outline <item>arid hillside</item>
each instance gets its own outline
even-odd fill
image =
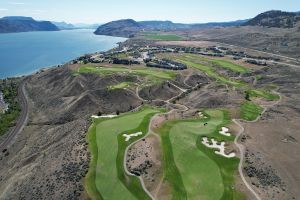
[[[299,58],[300,54],[300,25],[299,23],[293,28],[271,28],[259,26],[240,26],[234,27],[216,28],[212,28],[200,30],[192,30],[179,33],[192,39],[190,40],[205,40],[225,43],[238,46],[251,48],[263,51],[289,56],[295,58]]]

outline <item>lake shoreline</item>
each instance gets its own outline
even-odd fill
[[[118,44],[127,40],[127,38],[94,35],[92,29],[77,29],[75,30],[71,30],[53,31],[49,32],[45,31],[25,32],[19,33],[12,33],[0,34],[0,49],[4,55],[0,55],[0,59],[3,63],[0,63],[0,79],[15,78],[31,75],[40,71],[50,69],[62,65],[64,65],[81,56],[87,54],[93,54],[97,52],[107,51],[118,46]],[[17,40],[14,40],[16,36]],[[48,37],[50,38],[48,43]]]

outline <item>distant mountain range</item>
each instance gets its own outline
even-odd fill
[[[58,22],[52,21],[53,24],[57,26],[60,30],[66,30],[75,29],[76,27],[72,24],[64,22]]]
[[[174,23],[170,21],[143,21],[137,22],[131,19],[126,19],[115,21],[110,22],[98,27],[94,34],[101,35],[106,35],[124,37],[131,37],[135,36],[138,32],[143,31],[170,31],[188,29],[201,29],[213,27],[218,27],[241,26],[263,26],[267,27],[288,28],[292,28],[298,24],[298,21],[300,24],[300,12],[288,12],[272,10],[262,13],[255,17],[251,19],[233,21],[229,22],[216,22],[206,23],[192,24]]]
[[[81,29],[96,29],[102,24],[93,24],[77,23],[73,24],[64,22],[58,22],[52,21],[52,23],[56,25],[60,30],[64,30]]]
[[[0,18],[0,33],[6,33],[21,32],[40,31],[58,31],[59,29],[58,27],[49,21],[37,21],[30,17],[23,17],[16,16],[12,17],[6,17]]]
[[[80,28],[85,29],[95,29],[93,30],[97,29],[100,25],[103,25],[100,23],[94,24],[80,23],[74,23],[76,24],[72,24],[74,25],[76,29],[82,29]]]
[[[178,23],[174,23],[171,21],[144,21],[138,22],[143,29],[150,30],[169,30],[188,29],[196,29],[203,28],[216,27],[237,26],[242,24],[248,21],[248,19],[244,20],[240,20],[228,22],[218,22],[200,23],[190,24]]]
[[[201,29],[213,27],[247,26],[258,26],[282,28],[291,28],[300,25],[300,12],[288,12],[273,10],[262,13],[251,19],[233,21],[229,22],[222,22],[200,23],[190,24],[178,23],[174,23],[171,21],[141,21],[137,22],[132,19],[124,19],[110,22],[102,25],[96,24],[72,24],[64,22],[37,21],[30,17],[6,17],[0,18],[0,33],[22,32],[35,31],[53,31],[85,28],[92,29],[96,29],[95,34],[100,35],[104,35],[124,37],[134,37],[139,31],[169,31],[189,29]]]
[[[197,24],[192,24],[174,23],[171,21],[143,21],[137,22],[132,19],[122,19],[124,20],[119,20],[110,22],[100,26],[95,32],[95,34],[100,35],[107,35],[125,37],[132,37],[137,33],[143,30],[146,31],[170,31],[186,29],[198,29],[212,27],[217,27],[236,26],[241,25],[249,20],[241,20],[229,22],[217,22]]]

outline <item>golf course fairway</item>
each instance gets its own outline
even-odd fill
[[[138,178],[133,176],[128,176],[124,170],[124,158],[125,150],[128,145],[144,136],[148,131],[148,127],[152,116],[161,111],[161,110],[148,107],[144,107],[140,111],[126,114],[120,116],[112,119],[103,119],[95,120],[89,131],[88,138],[90,143],[89,147],[92,154],[92,160],[90,164],[90,169],[85,181],[86,186],[86,190],[92,199],[108,199],[115,200],[150,199],[148,195],[144,191]],[[135,133],[142,131],[143,135],[133,138],[126,142],[123,134],[127,133],[128,134]]]
[[[161,136],[164,156],[164,172],[165,180],[169,182],[172,188],[172,199],[190,199],[194,200],[203,199],[208,200],[231,199],[241,199],[237,193],[231,188],[234,184],[234,173],[237,168],[238,162],[238,158],[231,158],[229,159],[215,154],[213,149],[208,149],[201,144],[202,137],[206,137],[215,138],[219,141],[231,141],[235,138],[223,136],[218,133],[219,129],[230,122],[226,112],[221,110],[206,110],[205,112],[207,119],[183,120],[173,121],[165,123],[158,131]]]

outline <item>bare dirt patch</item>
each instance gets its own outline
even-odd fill
[[[295,199],[300,196],[299,191],[295,188],[300,185],[300,176],[296,172],[300,163],[299,158],[299,142],[300,140],[298,132],[300,126],[299,124],[300,116],[294,112],[287,109],[280,108],[277,110],[285,114],[282,117],[274,112],[267,112],[266,115],[273,115],[272,120],[265,119],[253,124],[245,124],[245,129],[244,144],[248,150],[246,154],[246,166],[245,170],[247,175],[252,177],[248,179],[260,193],[263,199]],[[286,116],[289,116],[287,120]]]
[[[152,134],[146,138],[138,142],[131,147],[128,151],[126,158],[126,166],[129,171],[133,174],[138,175],[142,177],[146,187],[151,194],[154,195],[161,180],[163,175],[161,159],[160,142],[158,137]]]

